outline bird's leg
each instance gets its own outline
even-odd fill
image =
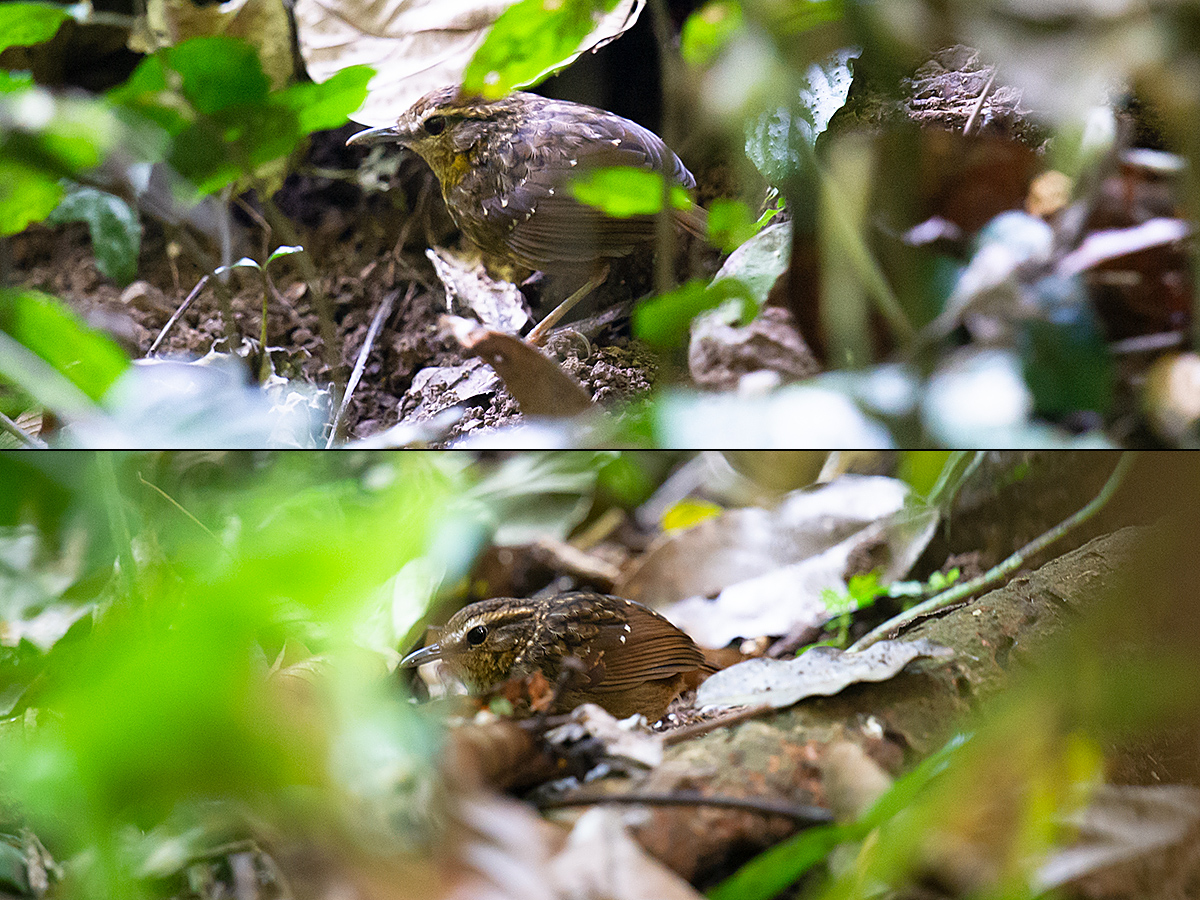
[[[575,291],[544,317],[532,331],[526,336],[526,341],[535,345],[540,345],[550,330],[561,320],[564,315],[606,280],[610,269],[609,263],[604,263],[589,279],[585,284]]]

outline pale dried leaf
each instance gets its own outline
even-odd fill
[[[919,505],[904,506],[910,490],[901,481],[875,476],[846,476],[824,485],[791,493],[774,510],[752,509],[733,510],[681,533],[664,536],[614,588],[616,594],[656,606],[703,647],[723,647],[736,638],[786,634],[795,628],[823,624],[830,616],[821,593],[826,589],[846,591],[845,573],[854,553],[869,549],[880,561],[882,583],[903,577],[933,534],[939,518],[936,510]]]
[[[1129,228],[1107,229],[1093,232],[1086,237],[1078,248],[1059,261],[1057,268],[1061,275],[1075,275],[1107,263],[1144,251],[1161,247],[1167,247],[1187,239],[1192,234],[1192,225],[1184,220],[1169,218],[1155,218]]]
[[[361,125],[376,126],[391,123],[418,98],[436,88],[461,82],[465,68],[499,15],[512,4],[511,0],[307,0],[296,0],[294,11],[300,52],[313,80],[321,83],[342,69],[355,64],[371,65],[378,73],[371,79],[367,100],[350,118]],[[603,16],[568,63],[580,54],[616,37],[635,23],[645,0],[622,0],[614,10]]]
[[[517,334],[529,321],[522,294],[517,286],[509,281],[493,279],[486,271],[478,251],[467,256],[436,247],[428,249],[426,253],[446,291],[447,310],[451,315],[468,316],[473,312],[485,327],[508,334]]]
[[[696,704],[701,707],[710,706],[721,707],[767,704],[775,708],[785,708],[809,696],[832,696],[852,683],[885,681],[897,674],[910,662],[919,657],[945,659],[954,652],[924,639],[913,641],[882,641],[863,651],[851,653],[828,647],[815,647],[795,659],[785,660],[758,658],[739,663],[712,675],[698,688]]]
[[[138,52],[149,53],[163,46],[172,46],[188,38],[222,35],[246,41],[256,48],[272,89],[281,89],[289,83],[294,69],[290,24],[283,0],[227,0],[217,4],[199,5],[189,0],[150,0],[147,4],[146,28],[144,32],[134,31],[129,39],[131,48]]]
[[[648,731],[643,717],[633,716],[620,721],[597,705],[586,702],[571,712],[571,721],[548,732],[545,737],[549,743],[577,743],[587,738],[598,740],[604,748],[607,756],[650,768],[657,766],[663,759],[663,735]]]
[[[1105,785],[1098,789],[1088,806],[1076,814],[1069,823],[1079,830],[1079,839],[1076,844],[1055,854],[1038,869],[1034,879],[1037,891],[1041,893],[1110,866],[1136,859],[1178,844],[1200,821],[1200,791],[1190,786],[1168,785],[1159,786]]]
[[[577,821],[562,851],[551,861],[550,870],[558,891],[557,895],[565,900],[701,900],[701,896],[685,881],[646,853],[627,833],[620,814],[614,810],[596,808],[588,811]]]

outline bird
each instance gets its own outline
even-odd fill
[[[518,91],[493,101],[465,94],[453,85],[432,91],[418,100],[392,124],[359,131],[347,140],[349,146],[392,141],[409,148],[426,161],[438,179],[448,212],[464,235],[485,253],[549,275],[587,275],[587,282],[541,322],[527,338],[536,344],[571,307],[607,278],[609,261],[629,254],[655,240],[656,226],[653,214],[617,218],[576,200],[567,182],[574,176],[603,167],[628,166],[654,171],[686,189],[695,188],[695,177],[658,135],[632,121],[599,108]],[[679,226],[702,238],[707,230],[704,210],[694,208],[670,213]]]
[[[661,615],[636,601],[588,591],[575,591],[536,599],[494,598],[470,604],[454,614],[440,630],[437,641],[406,656],[399,665],[406,668],[441,659],[474,693],[485,693],[513,679],[540,673],[559,690],[550,711],[563,713],[585,702],[595,703],[620,719],[639,713],[652,722],[662,718],[672,700],[685,690],[693,689],[715,670],[691,638]]]

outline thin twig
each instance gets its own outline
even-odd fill
[[[231,350],[235,350],[240,344],[242,336],[238,330],[232,304],[232,296],[227,285],[221,278],[217,278],[214,285],[223,322],[226,339]],[[219,265],[191,234],[186,228],[181,228],[176,231],[176,236],[199,265],[201,269],[210,273],[215,272]],[[223,221],[228,217],[221,217]]]
[[[658,49],[662,90],[662,112],[661,135],[668,147],[678,147],[677,111],[680,100],[679,62],[672,34],[673,27],[667,0],[649,0],[649,9]],[[673,183],[665,167],[662,176],[661,205],[656,217],[655,232],[654,291],[660,294],[670,290],[674,281],[674,255],[676,240],[670,200]]]
[[[228,550],[216,535],[195,516],[172,497],[156,485],[145,479],[139,470],[137,477],[142,484],[154,491],[186,517],[211,538],[213,542],[228,555]]]
[[[126,599],[132,602],[141,601],[137,585],[137,570],[132,548],[132,538],[116,474],[113,451],[103,451],[95,456],[100,485],[109,522],[111,535],[116,548],[118,560],[118,576],[123,587]]]
[[[861,651],[916,620],[961,603],[981,589],[998,583],[1024,565],[1027,559],[1037,554],[1081,524],[1091,518],[1105,506],[1121,483],[1136,456],[1135,452],[1125,451],[1102,489],[1088,504],[1053,528],[1036,538],[989,571],[975,578],[957,585],[890,619],[859,639],[849,648],[849,652]]]
[[[801,825],[827,824],[833,821],[832,812],[818,806],[790,803],[768,799],[742,798],[723,796],[707,796],[695,791],[683,791],[671,793],[627,793],[607,795],[579,795],[538,801],[536,805],[541,810],[607,804],[669,806],[708,806],[756,812],[764,815],[786,817]]]
[[[984,105],[986,99],[989,94],[994,82],[996,73],[994,67],[992,72],[982,90],[963,128],[963,136],[969,135],[976,120]]]
[[[719,728],[741,723],[762,714],[772,712],[775,708],[767,704],[759,704],[730,712],[722,716],[667,731],[663,734],[664,744],[669,746],[715,730]]]
[[[348,407],[352,395],[360,380],[375,339],[383,324],[390,316],[396,299],[400,292],[396,290],[387,294],[383,299],[370,325],[362,347],[357,358],[335,417],[327,440],[326,449],[332,448],[345,412]],[[408,303],[412,299],[416,286],[415,282],[410,282],[404,302]]]
[[[169,332],[190,306],[210,279],[210,274],[205,274],[199,281],[176,311],[172,315],[152,344],[146,355],[152,357]]]

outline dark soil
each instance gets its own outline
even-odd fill
[[[294,255],[271,262],[270,273],[278,294],[267,301],[267,340],[278,373],[323,387],[345,385],[384,297],[396,291],[392,313],[375,340],[338,435],[351,440],[383,432],[407,415],[414,424],[450,404],[411,394],[414,376],[425,367],[462,365],[470,359],[451,337],[443,334],[437,322],[446,309],[444,291],[424,253],[427,246],[457,246],[460,238],[444,208],[434,177],[420,161],[410,158],[384,160],[386,191],[365,192],[353,178],[365,155],[343,146],[355,126],[316,135],[301,170],[342,171],[344,178],[291,175],[272,199],[295,234],[273,234],[254,194],[242,197],[234,208],[232,261],[247,256],[261,262],[278,245],[297,242],[308,250],[317,274],[315,287],[327,298],[332,320],[331,341],[323,334],[318,303]],[[185,240],[145,216],[137,282],[123,289],[99,272],[86,226],[33,227],[11,239],[16,282],[60,297],[90,323],[114,336],[134,358],[145,357],[167,322],[208,270],[188,250],[198,242],[214,261],[217,247],[203,237]],[[604,330],[603,340],[581,341],[583,356],[571,355],[563,365],[601,405],[611,405],[648,391],[656,368],[649,352],[630,348],[628,315]],[[197,358],[229,347],[218,286],[212,278],[155,351],[158,356]],[[229,274],[227,289],[235,334],[255,342],[251,362],[255,372],[262,324],[263,283],[257,271],[243,267]],[[494,427],[520,420],[520,408],[500,383],[466,402],[465,413],[442,428],[437,438],[447,442],[482,427]],[[630,300],[647,291],[649,268],[636,277],[613,277],[590,309]],[[538,300],[536,283],[527,292]],[[389,179],[388,164],[397,170]]]

